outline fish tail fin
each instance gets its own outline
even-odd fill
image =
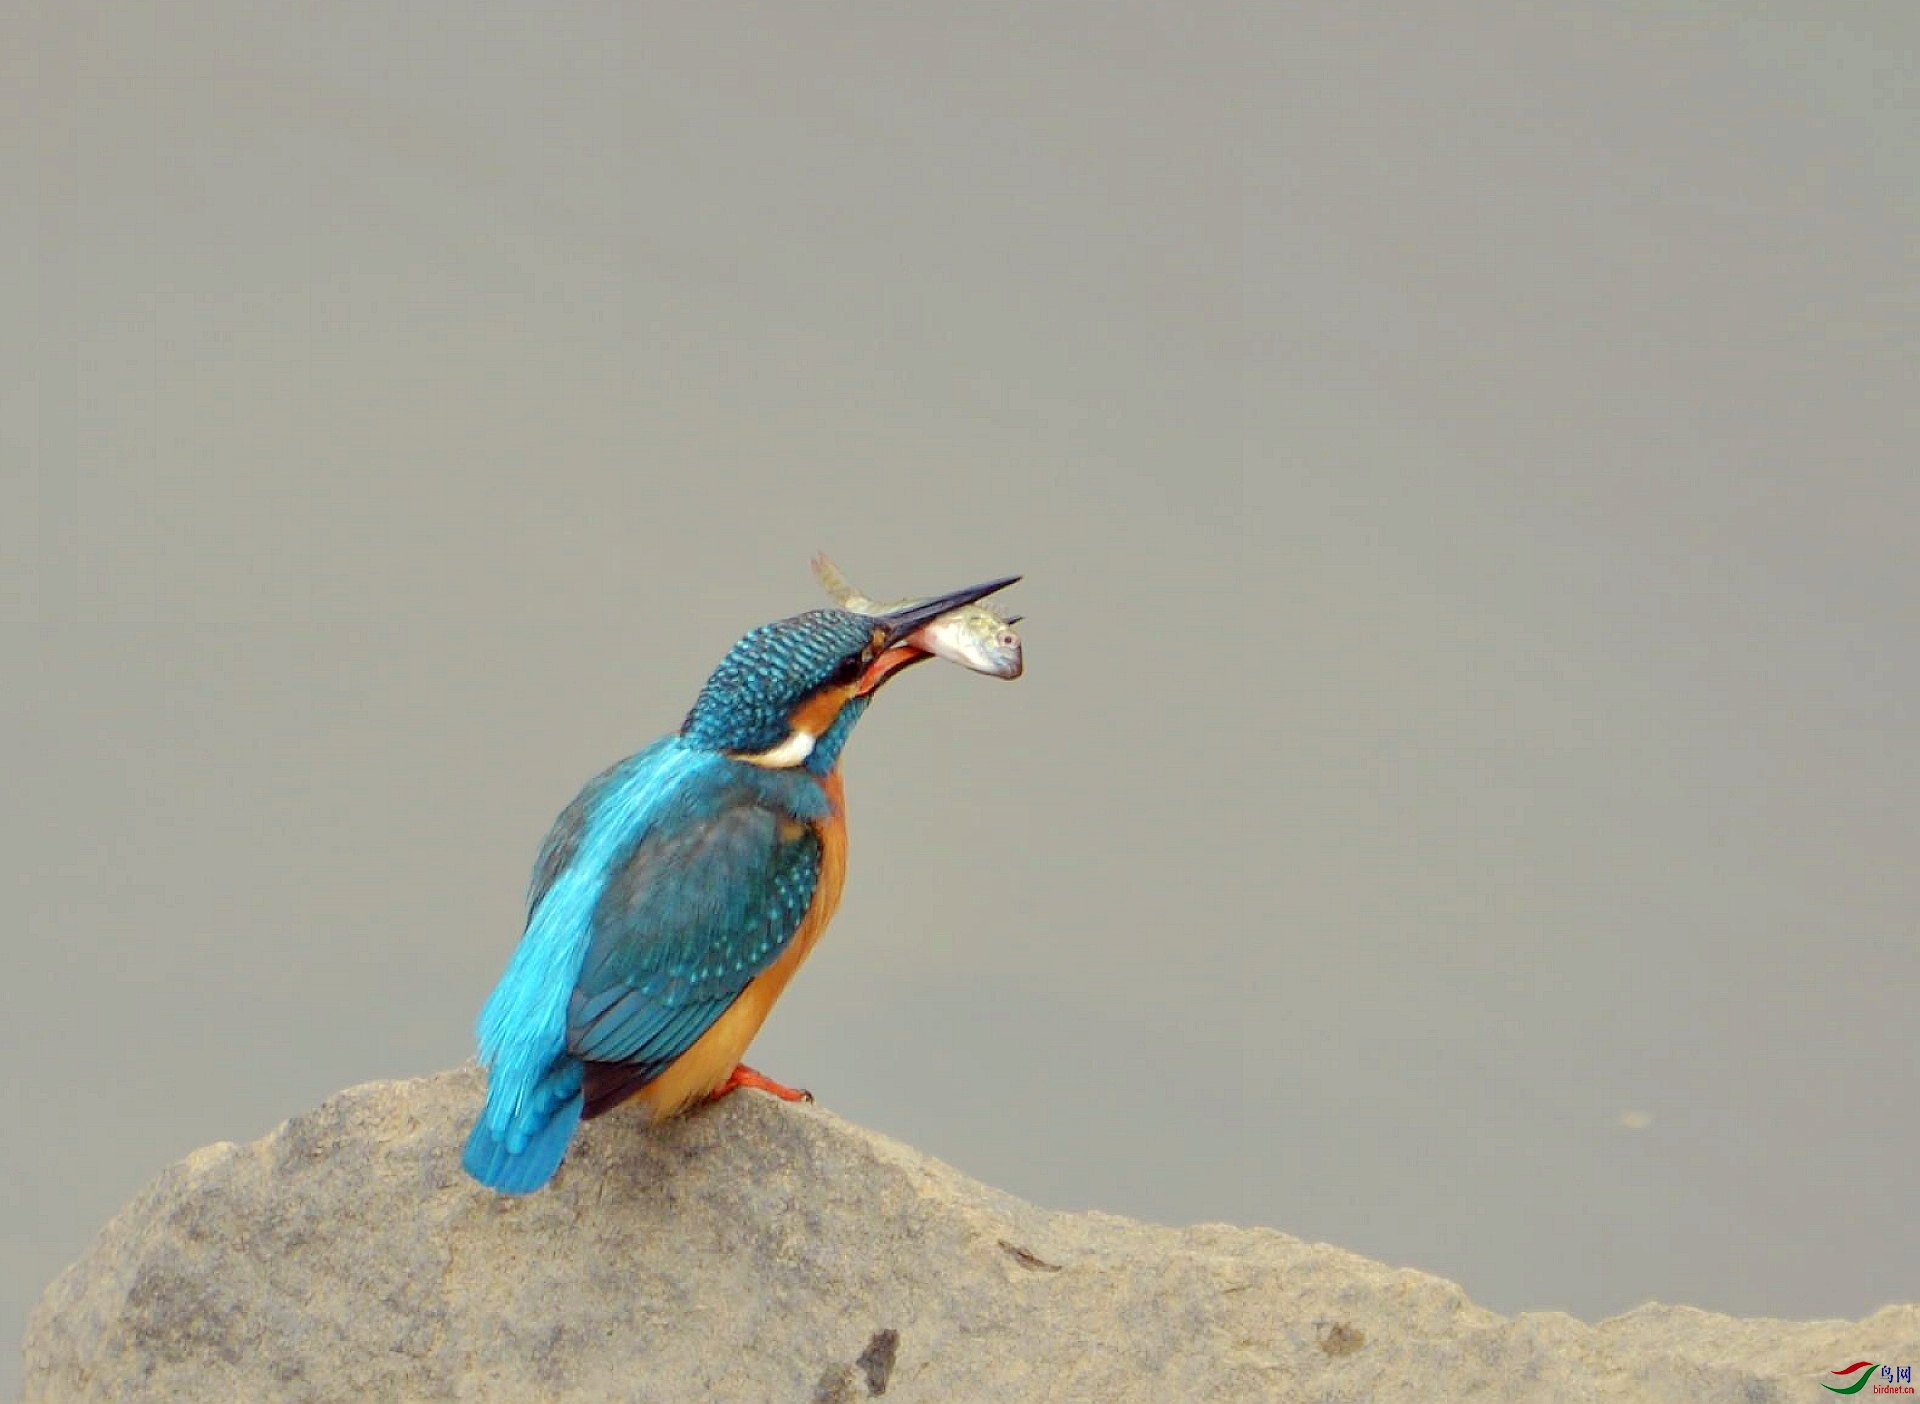
[[[582,1115],[584,1067],[578,1059],[564,1057],[556,1061],[520,1106],[512,1109],[496,1106],[495,1098],[502,1094],[499,1080],[492,1082],[487,1105],[481,1112],[470,1135],[461,1161],[465,1171],[482,1184],[506,1194],[525,1194],[538,1189],[550,1180],[563,1160]]]
[[[859,597],[846,578],[824,552],[817,552],[812,561],[812,568],[817,579],[834,602],[844,608],[854,609],[853,601]]]

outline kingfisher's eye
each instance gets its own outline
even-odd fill
[[[858,680],[864,670],[867,660],[864,654],[853,654],[842,660],[832,674],[830,681],[841,685],[850,684]]]

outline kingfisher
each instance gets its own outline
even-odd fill
[[[941,616],[1017,582],[1012,575],[876,615],[822,608],[758,627],[742,637],[710,675],[679,730],[593,778],[557,818],[538,853],[529,889],[525,933],[477,1021],[479,1059],[488,1072],[488,1095],[465,1148],[462,1165],[477,1181],[506,1194],[532,1193],[554,1176],[580,1123],[633,1099],[656,1121],[746,1086],[794,1101],[806,1097],[748,1068],[739,1060],[837,909],[846,873],[847,835],[840,755],[853,729],[884,681],[933,654],[915,638]]]

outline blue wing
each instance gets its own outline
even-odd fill
[[[624,1065],[588,1079],[587,1115],[593,1115],[632,1088],[648,1083],[697,1041],[756,976],[772,964],[795,934],[813,898],[821,866],[821,843],[812,828],[748,789],[710,797],[689,820],[651,833],[611,875],[594,913],[591,939],[568,1008],[568,1052],[591,1063]]]
[[[518,1193],[536,1187],[552,1175],[579,1120],[650,1080],[695,1042],[792,937],[811,901],[820,866],[819,842],[807,821],[825,816],[826,798],[809,778],[735,763],[670,737],[595,778],[557,820],[534,867],[526,934],[479,1020],[480,1055],[490,1072],[488,1102],[469,1142],[465,1164],[483,1182]],[[599,1094],[587,1086],[582,1063],[621,1065]]]

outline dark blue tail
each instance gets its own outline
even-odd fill
[[[492,1098],[495,1086],[471,1133],[462,1160],[463,1168],[480,1183],[506,1194],[526,1194],[548,1183],[561,1163],[583,1112],[583,1066],[578,1060],[564,1058],[554,1064],[522,1107],[501,1125]]]

